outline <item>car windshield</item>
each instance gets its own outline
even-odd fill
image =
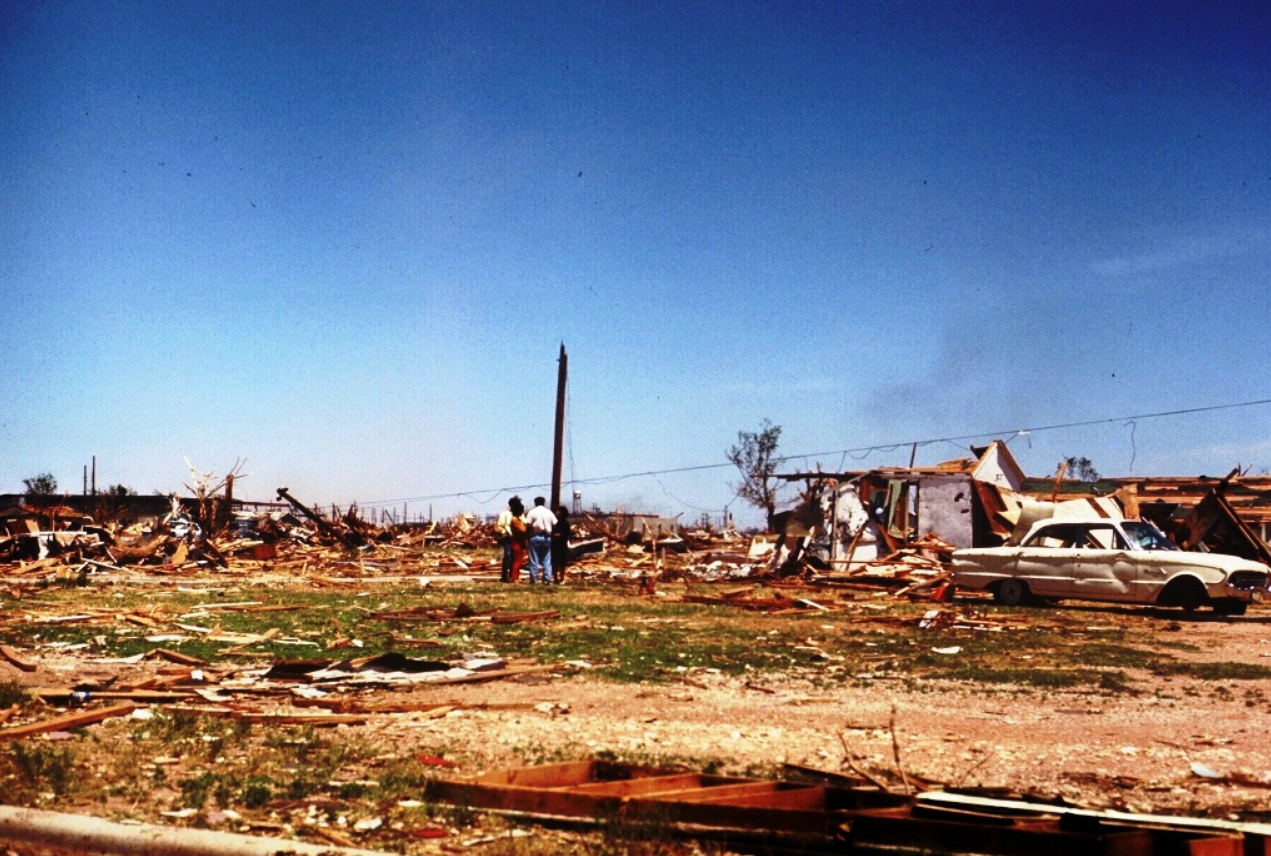
[[[1131,544],[1132,549],[1151,551],[1172,551],[1178,549],[1160,530],[1150,523],[1139,521],[1124,521],[1122,527]]]

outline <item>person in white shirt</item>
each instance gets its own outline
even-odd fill
[[[553,581],[551,554],[551,533],[557,522],[556,516],[545,506],[545,498],[540,496],[534,498],[534,506],[527,514],[525,520],[530,537],[529,583],[536,584],[538,569],[542,568],[542,583],[550,585]]]

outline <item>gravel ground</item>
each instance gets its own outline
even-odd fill
[[[731,678],[709,670],[693,670],[669,684],[615,684],[583,672],[525,676],[488,683],[374,693],[372,703],[416,701],[422,706],[450,700],[469,706],[435,719],[416,713],[373,715],[365,726],[341,726],[328,734],[368,741],[385,755],[442,754],[459,762],[458,776],[504,767],[606,755],[647,763],[717,768],[726,773],[777,773],[784,762],[835,771],[861,770],[899,786],[896,761],[908,776],[948,784],[1064,798],[1091,807],[1267,820],[1268,789],[1195,775],[1194,764],[1225,774],[1240,773],[1271,783],[1271,747],[1263,734],[1271,689],[1263,679],[1212,682],[1129,671],[1132,692],[1097,690],[1050,692],[1029,687],[971,685],[882,673],[868,680],[819,682],[812,673]],[[1151,627],[1169,639],[1171,656],[1194,661],[1271,666],[1271,609],[1258,608],[1245,617],[1214,621],[1112,607],[1078,607],[1093,626]],[[164,666],[151,660],[133,665],[104,664],[81,652],[42,655],[40,671],[28,674],[0,664],[0,677],[48,687],[99,673],[133,681]],[[152,821],[168,803],[113,805],[91,794],[58,803],[57,810],[105,815],[122,810]],[[131,726],[125,720],[96,725],[104,748]],[[1004,657],[1009,657],[1009,634],[1002,635]],[[1039,622],[1054,612],[1038,610]]]

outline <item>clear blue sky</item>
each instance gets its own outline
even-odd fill
[[[823,452],[1271,398],[1271,4],[1260,2],[519,3],[515,2],[7,2],[0,5],[0,492],[46,469],[73,492],[95,453],[99,482],[167,492],[190,480],[184,461],[221,472],[246,457],[242,496],[267,500],[280,485],[315,503],[414,499],[549,480],[557,347],[566,342],[571,365],[568,479],[721,463],[738,430],[779,423],[784,453]],[[1010,445],[1030,474],[1050,474],[1065,455],[1087,455],[1104,474],[1222,474],[1235,465],[1271,468],[1271,406],[1018,435]],[[584,502],[676,513],[723,509],[735,474],[719,469],[583,485]],[[826,470],[908,462],[909,446],[859,456],[822,455]],[[436,511],[495,511],[507,496],[432,499]],[[957,443],[920,447],[919,464],[962,456]]]

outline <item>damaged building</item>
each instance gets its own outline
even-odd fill
[[[782,562],[802,562],[829,571],[854,571],[887,562],[902,549],[925,546],[942,553],[963,548],[999,546],[1019,539],[1034,522],[1051,517],[1090,516],[1151,520],[1184,549],[1227,553],[1271,564],[1267,537],[1271,532],[1271,476],[1245,477],[1237,469],[1224,478],[1149,477],[1104,479],[1095,484],[1062,481],[1062,477],[1028,478],[1003,441],[972,448],[973,456],[928,466],[884,467],[864,471],[790,473],[777,478],[801,486],[797,507],[781,515]]]

